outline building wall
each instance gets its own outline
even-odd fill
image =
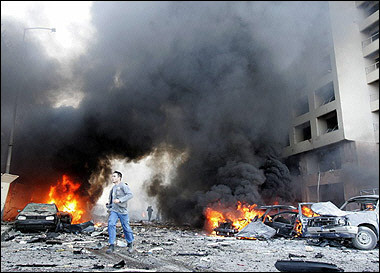
[[[352,196],[359,195],[360,190],[367,189],[378,188],[379,159],[378,148],[378,144],[365,142],[341,141],[342,142],[326,146],[322,148],[297,155],[298,159],[300,175],[294,175],[295,180],[303,185],[302,196],[302,200],[310,202],[327,201],[331,201],[339,206],[343,201]],[[318,192],[318,184],[319,186],[319,195]]]
[[[333,39],[334,57],[336,66],[337,88],[340,98],[339,102],[342,113],[342,123],[345,139],[349,140],[374,142],[375,137],[373,125],[373,121],[370,103],[370,91],[368,87],[365,69],[366,65],[366,60],[363,56],[362,43],[362,35],[359,29],[358,23],[365,19],[359,15],[358,9],[353,1],[329,2],[332,34]]]
[[[325,71],[318,77],[311,77],[303,91],[307,98],[308,109],[304,107],[307,111],[296,111],[289,132],[289,145],[283,149],[283,157],[288,158],[294,158],[293,162],[297,161],[296,168],[299,173],[295,175],[295,180],[302,185],[302,201],[332,201],[339,206],[343,200],[359,194],[362,189],[379,188],[379,137],[378,133],[379,121],[379,108],[378,29],[378,1],[362,1],[358,2],[350,1],[329,2],[329,18],[327,36],[331,46],[327,48],[331,68]],[[332,99],[326,101],[325,93],[333,95]],[[292,107],[297,109],[297,102]],[[331,126],[335,121],[337,126]]]

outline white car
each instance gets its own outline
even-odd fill
[[[318,214],[318,216],[310,217],[301,216],[301,221],[303,225],[303,229],[305,237],[334,239],[343,240],[350,240],[355,248],[366,250],[374,249],[379,241],[379,195],[364,195],[353,197],[349,199],[342,205],[340,209],[330,202],[308,203],[300,203],[300,212],[302,206],[309,205],[312,211]]]

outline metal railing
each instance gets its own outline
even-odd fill
[[[336,125],[332,128],[329,128],[324,132],[327,133],[338,130],[338,125]]]
[[[364,48],[370,44],[374,41],[379,39],[379,32],[376,33],[370,37],[363,41],[362,42],[362,48]]]
[[[379,188],[374,188],[372,189],[363,189],[359,191],[360,195],[375,195],[377,194],[378,196],[379,192]]]
[[[377,69],[379,69],[379,61],[377,61],[377,62],[365,68],[366,72],[366,74],[368,74]]]
[[[323,101],[322,105],[324,105],[330,102],[335,100],[335,95],[333,95]]]

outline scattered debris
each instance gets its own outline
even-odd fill
[[[288,257],[290,258],[290,259],[294,257],[299,258],[303,258],[307,257],[304,255],[300,255],[289,253]]]
[[[83,248],[82,248],[78,250],[73,250],[73,254],[82,254]]]
[[[22,267],[55,267],[58,265],[56,264],[18,264],[15,266]]]
[[[150,254],[154,253],[152,252],[155,251],[160,251],[164,249],[161,247],[156,247],[151,249],[147,252]]]
[[[248,238],[261,238],[268,239],[272,237],[276,234],[276,230],[266,225],[260,221],[255,221],[257,222],[252,222],[250,223],[238,232],[235,236],[235,237]]]
[[[315,250],[313,248],[309,246],[305,246],[305,251],[309,252],[313,252]]]
[[[59,244],[63,244],[63,242],[59,240],[46,240],[46,244],[51,244],[52,245]]]
[[[94,224],[94,222],[93,221],[90,221],[86,222],[78,224],[63,224],[63,231],[68,233],[72,233],[76,234],[81,233],[90,233],[95,231]]]
[[[277,269],[282,272],[327,272],[325,271],[332,272],[343,272],[343,269],[337,267],[336,265],[328,263],[316,262],[309,261],[283,260],[278,260],[275,264],[276,269]]]
[[[324,255],[323,254],[319,252],[319,254],[318,252],[315,256],[315,258],[322,258]]]
[[[113,265],[113,268],[121,268],[125,266],[125,261],[123,260],[118,263]]]
[[[184,253],[177,253],[177,255],[182,256],[206,256],[209,254],[205,252],[190,253],[186,252]]]

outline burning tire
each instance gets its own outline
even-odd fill
[[[374,249],[377,243],[377,236],[370,228],[362,226],[359,229],[358,234],[352,240],[352,242],[353,246],[359,249],[364,250],[369,250]]]

